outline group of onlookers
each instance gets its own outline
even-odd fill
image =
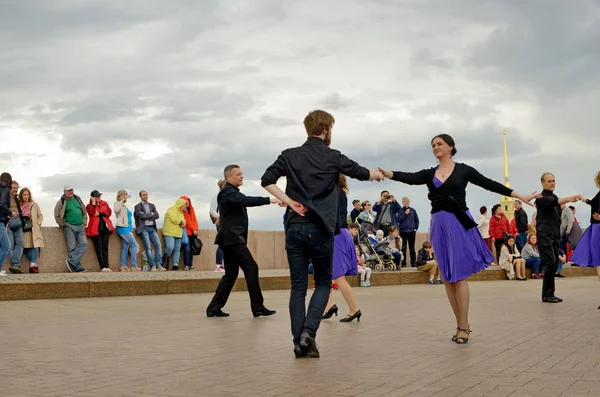
[[[200,254],[202,243],[198,237],[198,221],[190,197],[182,196],[166,211],[162,231],[164,242],[164,252],[158,233],[156,221],[161,217],[154,204],[148,201],[148,192],[144,190],[139,192],[140,202],[131,209],[127,206],[131,196],[126,190],[118,190],[113,208],[102,198],[103,194],[96,190],[91,191],[89,201],[86,205],[80,196],[75,194],[73,186],[65,185],[61,196],[54,209],[55,220],[62,230],[65,238],[68,254],[66,265],[70,272],[85,272],[81,260],[88,246],[88,238],[92,239],[101,272],[110,272],[108,257],[109,236],[114,232],[120,237],[122,247],[120,255],[120,271],[125,272],[142,270],[138,263],[139,247],[133,232],[141,237],[148,271],[167,271],[170,262],[172,270],[179,270],[180,253],[183,253],[183,265],[187,271],[194,271],[193,256]],[[10,273],[25,273],[21,268],[22,254],[26,254],[30,262],[29,273],[39,273],[37,259],[43,246],[41,227],[43,216],[40,208],[33,199],[30,189],[24,187],[19,192],[19,185],[8,172],[0,175],[0,216],[5,227],[0,227],[0,265],[8,256]],[[218,228],[219,222],[218,210],[211,210],[211,218]],[[217,271],[222,272],[222,257],[217,254]],[[115,224],[110,220],[114,210]],[[0,276],[6,275],[6,271],[0,270]]]

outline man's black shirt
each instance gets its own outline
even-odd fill
[[[539,234],[549,234],[560,238],[561,213],[562,214],[558,198],[553,192],[543,189],[541,198],[536,199],[535,203],[537,208],[536,225],[536,232]]]
[[[527,214],[524,209],[523,210],[522,208],[517,211],[515,211],[515,216],[516,226],[519,233],[523,233],[527,232],[529,228],[528,225],[528,219]]]
[[[308,208],[306,218],[325,231],[330,232],[337,232],[340,226],[338,221],[339,211],[339,174],[341,173],[349,177],[360,180],[368,180],[370,175],[369,170],[361,166],[336,150],[329,148],[321,138],[309,137],[305,143],[301,146],[284,150],[277,159],[265,172],[261,179],[261,183],[263,187],[274,184],[284,175],[287,179],[286,194],[291,198],[301,203]],[[290,217],[286,215],[286,225]],[[287,214],[291,214],[289,208]]]

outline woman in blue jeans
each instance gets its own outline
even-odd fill
[[[537,245],[537,236],[532,233],[528,235],[527,242],[523,248],[521,254],[523,259],[525,259],[525,264],[526,268],[532,269],[532,274],[531,278],[536,279],[542,278],[542,273],[540,269],[541,260]]]
[[[129,196],[125,190],[120,190],[117,194],[117,201],[114,206],[114,211],[117,219],[116,222],[117,234],[122,238],[122,248],[120,262],[120,269],[122,272],[135,271],[140,271],[140,269],[137,265],[138,245],[132,233],[132,213],[126,206],[126,201]],[[127,258],[129,249],[131,253],[131,268],[127,268]]]
[[[10,194],[12,183],[12,178],[10,174],[5,172],[0,175],[0,278],[6,275],[5,271],[1,269],[7,255],[10,249],[10,244],[6,227],[12,213],[10,209]]]

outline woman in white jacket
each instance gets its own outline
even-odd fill
[[[515,271],[516,273],[516,280],[523,281],[527,280],[525,276],[526,274],[525,260],[521,256],[515,244],[515,239],[511,236],[502,246],[499,260],[499,264],[502,269],[506,271],[509,279],[515,279]]]

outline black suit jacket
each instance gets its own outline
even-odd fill
[[[141,202],[134,206],[134,217],[136,229],[136,234],[141,234],[144,228],[145,221],[148,220],[154,221],[154,226],[156,229],[156,220],[159,219],[159,214],[154,204],[148,203],[150,207],[150,213],[145,213],[144,210],[143,203]],[[151,214],[154,213],[154,215]]]
[[[216,236],[215,243],[221,246],[239,245],[240,244],[246,245],[248,233],[248,218],[246,208],[270,204],[270,197],[254,197],[246,196],[236,187],[229,183],[226,183],[222,190],[218,193],[217,200],[220,217],[220,229]]]

